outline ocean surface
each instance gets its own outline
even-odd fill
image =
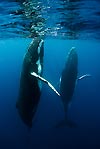
[[[100,10],[99,8],[100,4],[100,0],[38,0],[40,1],[34,0],[15,0],[2,0],[0,3],[0,149],[6,149],[4,148],[15,149],[75,149],[73,148],[82,149],[100,149]],[[28,47],[33,38],[41,35],[44,36],[44,69],[43,76],[47,79],[58,89],[60,76],[65,64],[67,55],[71,47],[75,47],[78,54],[78,77],[87,73],[92,75],[90,78],[86,78],[78,82],[75,89],[71,105],[68,112],[70,118],[77,124],[77,128],[70,128],[67,126],[56,128],[55,125],[61,121],[64,117],[64,113],[62,104],[60,98],[45,84],[43,84],[42,93],[38,108],[35,117],[36,119],[31,130],[23,123],[20,117],[16,108],[16,102],[18,98],[19,87],[20,79],[20,73],[22,68],[23,58]]]

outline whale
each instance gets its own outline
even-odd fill
[[[70,127],[77,127],[77,124],[72,121],[68,118],[68,110],[72,102],[73,96],[76,85],[78,81],[88,77],[92,77],[91,76],[90,74],[86,74],[79,77],[78,76],[78,55],[75,47],[72,47],[69,51],[67,55],[67,56],[66,60],[65,65],[62,71],[59,83],[59,91],[57,91],[53,85],[46,79],[33,72],[30,74],[32,75],[43,82],[47,84],[61,99],[64,111],[64,120],[62,120],[58,125],[57,123],[56,127],[64,126],[66,125]]]
[[[65,117],[63,121],[61,123],[60,122],[58,126],[63,125],[67,125],[71,127],[76,126],[76,124],[70,120],[68,118],[68,110],[70,105],[72,101],[72,99],[74,92],[77,80],[78,72],[78,57],[75,47],[72,47],[68,53],[66,62],[60,78],[60,86],[59,86],[61,98],[63,104],[65,116],[63,117]]]
[[[32,127],[32,125],[33,119],[37,110],[41,95],[42,85],[41,81],[37,79],[38,78],[32,76],[31,73],[32,72],[34,71],[36,73],[40,76],[42,76],[43,72],[43,67],[44,49],[44,41],[41,37],[37,37],[33,39],[28,48],[25,54],[23,61],[22,68],[20,76],[19,91],[18,98],[16,102],[16,107],[18,111],[19,115],[21,119],[24,123],[26,125],[30,128]]]
[[[63,104],[65,116],[64,114],[64,120],[61,121],[57,126],[57,127],[61,126],[66,125],[70,127],[77,127],[77,124],[69,119],[68,116],[68,111],[70,106],[71,106],[73,98],[73,93],[74,95],[75,88],[79,80],[84,80],[82,79],[90,77],[93,75],[89,74],[85,74],[79,77],[78,74],[78,55],[75,47],[72,47],[69,51],[67,57],[65,65],[60,78],[60,84],[59,86],[61,99]]]
[[[64,106],[65,111],[67,111],[67,106],[65,105],[68,105],[72,99],[72,98],[74,91],[74,90],[76,83],[78,72],[78,57],[76,51],[74,47],[72,47],[68,54],[66,64],[65,62],[65,66],[62,72],[60,79],[60,92],[61,96]]]

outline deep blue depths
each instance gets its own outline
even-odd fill
[[[23,149],[39,149],[37,148],[44,149],[71,149],[75,148],[84,149],[92,148],[95,149],[100,148],[100,86],[100,43],[97,41],[90,41],[68,40],[46,39],[45,42],[44,68],[44,77],[46,78],[58,89],[60,75],[65,63],[67,54],[69,50],[72,46],[76,47],[79,59],[79,76],[86,73],[90,73],[92,76],[91,78],[87,78],[78,82],[75,91],[72,104],[69,110],[69,115],[73,121],[74,121],[78,124],[78,128],[70,128],[66,127],[56,128],[54,126],[63,119],[64,116],[63,109],[60,98],[47,86],[43,84],[42,94],[37,112],[35,118],[35,122],[36,122],[33,126],[32,130],[30,130],[24,125],[19,116],[15,106],[18,95],[19,82],[22,63],[25,52],[31,40],[25,39],[10,39],[5,41],[1,40],[0,43],[0,149],[6,148],[17,149]]]

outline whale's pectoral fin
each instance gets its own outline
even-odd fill
[[[84,79],[85,78],[93,76],[90,74],[87,74],[83,75],[76,79],[79,80]]]
[[[50,82],[45,79],[34,72],[32,72],[31,75],[33,75],[33,76],[47,84],[59,97],[60,95],[60,94],[54,87]]]

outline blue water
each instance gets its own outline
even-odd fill
[[[61,121],[64,117],[63,108],[61,103],[61,99],[47,86],[43,84],[42,94],[37,112],[35,116],[35,123],[30,131],[21,120],[15,105],[18,96],[18,92],[20,75],[21,68],[23,60],[23,56],[25,53],[29,44],[30,44],[31,39],[23,39],[18,38],[14,39],[0,40],[0,149],[8,148],[15,149],[42,149],[40,148],[49,149],[71,149],[75,148],[80,149],[89,149],[87,148],[100,149],[100,121],[99,117],[100,113],[100,67],[100,44],[98,41],[90,40],[67,40],[49,39],[45,39],[45,43],[44,68],[44,77],[48,79],[57,89],[58,86],[60,75],[65,63],[66,57],[69,50],[72,46],[75,46],[78,54],[79,60],[79,76],[84,74],[89,73],[93,76],[91,78],[87,78],[77,83],[73,98],[72,104],[69,110],[69,115],[71,119],[77,123],[78,127],[76,128],[60,127],[62,128],[55,128],[55,125]]]
[[[1,33],[0,35],[0,39],[20,37],[23,38],[32,38],[38,35],[45,34],[46,34],[46,36],[63,39],[99,39],[100,41],[100,10],[99,5],[100,7],[100,1],[98,0],[2,0],[4,1],[0,1],[0,29]]]
[[[100,149],[100,77],[100,8],[99,10],[100,0],[46,0],[48,1],[43,0],[5,0],[0,2],[0,149],[4,149],[8,148],[13,149],[73,149],[75,148],[80,149]],[[65,64],[67,55],[72,46],[76,47],[79,62],[78,67],[78,77],[87,73],[92,74],[92,77],[84,79],[78,82],[77,82],[71,105],[68,112],[70,119],[76,123],[78,127],[76,128],[63,127],[57,128],[54,126],[64,119],[64,113],[62,103],[60,98],[45,84],[43,84],[42,94],[36,114],[34,118],[35,122],[31,130],[28,129],[21,119],[16,108],[16,102],[18,98],[20,75],[22,67],[23,59],[25,53],[32,39],[33,38],[40,35],[45,35],[44,42],[44,69],[43,76],[52,83],[57,90],[59,90],[59,81],[62,70]]]

